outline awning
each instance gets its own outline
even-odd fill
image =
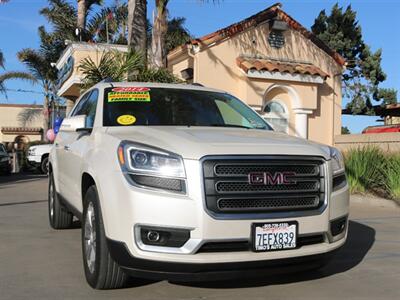
[[[280,80],[295,81],[315,83],[323,83],[324,81],[329,75],[314,65],[310,63],[288,62],[269,59],[265,59],[242,57],[238,57],[236,61],[239,68],[244,71],[248,77],[264,79]]]
[[[9,134],[16,135],[38,135],[42,134],[43,129],[39,127],[1,127],[1,132],[6,135]]]

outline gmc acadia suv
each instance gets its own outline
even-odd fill
[[[129,276],[159,279],[209,279],[236,276],[246,271],[257,275],[259,270],[283,272],[295,267],[319,267],[333,251],[343,245],[346,239],[349,208],[349,196],[342,156],[337,149],[275,132],[258,114],[238,99],[222,91],[197,86],[142,83],[99,83],[84,94],[64,121],[50,154],[49,173],[49,223],[54,229],[71,228],[74,215],[81,220],[83,262],[86,278],[91,287],[99,289],[116,288],[123,286]]]

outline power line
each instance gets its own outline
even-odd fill
[[[12,89],[6,88],[5,91],[16,92],[27,93],[31,93],[45,95],[45,93],[44,92],[40,92],[32,90],[16,89]]]

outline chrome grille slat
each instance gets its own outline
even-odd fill
[[[261,209],[279,210],[292,209],[297,209],[312,208],[318,205],[318,203],[320,200],[318,196],[288,196],[284,197],[271,197],[249,198],[245,199],[241,198],[222,198],[218,199],[217,204],[218,208],[222,211],[251,211]]]
[[[298,176],[315,176],[319,174],[319,170],[318,166],[311,164],[306,164],[287,166],[277,163],[272,162],[268,164],[219,164],[215,165],[214,170],[216,176],[230,176],[235,177],[246,176],[250,172],[273,172],[282,168],[286,167],[286,171],[291,171],[296,172]]]
[[[242,214],[298,210],[315,210],[323,205],[325,192],[323,160],[315,157],[294,157],[270,156],[268,157],[257,157],[219,158],[215,157],[203,160],[203,170],[206,204],[207,209],[217,214]],[[283,172],[296,174],[289,175],[287,182],[276,183],[271,181],[260,184],[249,182],[249,173],[268,173],[272,175]]]
[[[282,192],[286,193],[289,192],[293,193],[298,192],[318,192],[320,187],[320,179],[314,179],[316,180],[300,181],[295,184],[287,185],[276,185],[272,186],[266,185],[251,185],[246,182],[238,181],[219,181],[216,183],[215,190],[220,194],[233,194],[237,193],[241,194],[246,193],[254,193],[277,192]]]

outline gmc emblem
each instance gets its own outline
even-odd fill
[[[296,172],[276,172],[272,174],[268,172],[256,172],[252,173],[249,173],[248,178],[248,180],[249,184],[254,185],[283,185],[296,184],[296,181],[290,179],[290,177],[296,176]]]

